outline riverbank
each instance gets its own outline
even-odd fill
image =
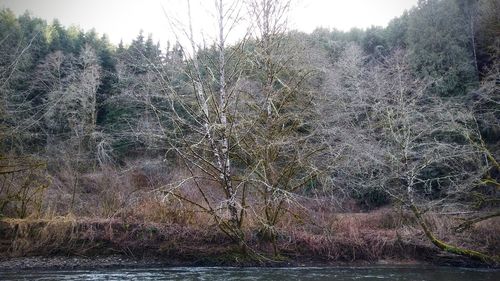
[[[204,264],[195,263],[184,261],[176,260],[172,258],[167,260],[159,258],[143,258],[139,259],[120,255],[106,256],[83,257],[73,256],[59,256],[45,257],[41,256],[27,257],[6,258],[0,261],[0,271],[31,270],[87,270],[100,269],[123,268],[150,268],[204,266],[225,266],[248,267],[252,266],[271,267],[332,267],[355,266],[359,267],[368,266],[401,266],[424,265],[446,265],[450,266],[452,264],[436,264],[427,262],[412,260],[399,261],[395,260],[380,260],[376,262],[364,262],[360,261],[350,262],[323,262],[321,263],[309,261],[277,261],[273,263],[261,264],[242,264],[236,263],[231,265]]]
[[[61,217],[48,220],[10,219],[0,220],[0,270],[19,269],[69,268],[88,269],[105,267],[190,266],[330,266],[391,264],[424,264],[462,266],[483,266],[475,262],[456,256],[445,254],[428,242],[418,227],[412,227],[410,221],[404,224],[396,223],[390,212],[385,213],[341,214],[334,216],[334,223],[327,227],[310,226],[299,228],[279,228],[277,244],[280,255],[274,256],[272,244],[261,240],[257,229],[251,228],[246,229],[247,243],[250,255],[243,255],[238,249],[216,226],[207,224],[193,225],[185,225],[161,223],[128,222],[122,220]],[[491,225],[476,226],[490,244],[481,245],[491,253],[498,253],[498,232]],[[469,235],[452,237],[463,246],[479,247]]]
[[[328,262],[302,261],[277,261],[273,263],[236,263],[221,265],[222,264],[201,263],[184,261],[173,258],[168,259],[160,258],[136,258],[120,255],[114,255],[110,256],[96,256],[90,257],[68,256],[54,256],[50,257],[40,256],[27,257],[5,258],[0,261],[0,272],[16,271],[21,270],[86,270],[107,269],[126,268],[130,269],[139,268],[156,268],[214,266],[245,267],[359,267],[382,266],[445,266],[477,268],[486,266],[476,263],[469,263],[464,260],[456,260],[449,256],[441,256],[430,261],[404,260],[380,260],[373,262],[364,261],[342,262],[336,262],[332,261]],[[489,267],[498,269],[500,267]]]

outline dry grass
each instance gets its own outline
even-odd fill
[[[122,218],[104,219],[77,218],[73,216],[55,217],[51,219],[5,219],[0,222],[0,241],[11,241],[9,245],[1,249],[2,255],[17,256],[63,254],[68,255],[123,254],[135,257],[150,256],[175,257],[186,260],[224,256],[234,251],[233,245],[230,240],[205,218],[199,214],[191,214],[179,223],[169,222],[141,222],[138,217],[127,221]],[[329,261],[374,261],[382,259],[404,260],[411,259],[425,259],[440,252],[426,240],[422,232],[416,225],[401,225],[394,212],[388,209],[370,213],[331,214],[331,219],[324,222],[322,232],[317,231],[321,226],[317,225],[313,227],[304,222],[304,226],[296,228],[284,222],[295,220],[289,214],[279,226],[278,246],[282,255],[294,260]],[[494,220],[481,223],[474,227],[471,233],[459,235],[449,232],[444,228],[454,223],[448,218],[434,217],[432,223],[436,234],[446,241],[462,246],[483,250],[490,253],[497,253],[499,243],[497,234],[500,227],[499,222]],[[271,256],[273,251],[268,242],[261,241],[255,235],[257,228],[246,228],[249,246],[256,251]],[[182,218],[177,214],[165,214],[173,217]],[[157,207],[147,207],[148,212],[153,210]]]
[[[19,256],[65,254],[63,255],[123,254],[132,256],[157,255],[163,255],[168,252],[187,252],[216,245],[231,244],[226,238],[214,228],[200,228],[189,226],[181,226],[173,224],[145,223],[126,223],[116,220],[77,219],[69,217],[59,217],[51,220],[35,219],[28,220],[10,219],[5,219],[0,222],[3,233],[0,237],[5,240],[11,240],[10,246],[4,250],[2,255]]]
[[[212,216],[186,202],[160,192],[165,184],[188,176],[188,172],[181,169],[156,168],[156,163],[139,163],[131,163],[126,169],[107,168],[99,172],[80,175],[74,206],[70,208],[72,175],[63,173],[53,176],[53,185],[46,195],[44,212],[34,214],[26,219],[3,219],[0,223],[0,255],[20,256],[31,255],[72,254],[83,255],[119,253],[134,256],[152,255],[157,256],[178,255],[187,259],[223,255],[232,250],[232,245],[216,226]],[[328,198],[299,198],[294,205],[287,206],[287,210],[276,226],[278,247],[282,254],[291,258],[330,261],[352,261],[359,260],[374,261],[380,259],[413,259],[436,253],[436,249],[427,239],[411,214],[396,208],[383,208],[369,213],[351,212],[345,213],[345,206],[340,206]],[[492,219],[479,223],[465,233],[457,233],[452,230],[459,223],[450,216],[427,215],[427,219],[436,236],[445,241],[460,246],[495,254],[500,253],[500,219]],[[258,196],[250,192],[246,201],[252,206],[247,212],[244,228],[249,246],[259,252],[272,256],[272,248],[269,241],[264,241],[258,236],[263,224],[258,215],[263,208]],[[194,183],[187,182],[181,194],[197,202],[202,201]],[[207,194],[215,205],[224,197],[214,188],[206,188],[214,191]],[[206,187],[210,187],[210,182],[200,182]]]
[[[402,220],[389,209],[385,209],[370,213],[327,213],[321,208],[310,208],[309,223],[304,222],[300,228],[294,227],[293,221],[288,221],[286,225],[282,225],[281,232],[287,234],[289,242],[283,245],[285,252],[311,256],[317,256],[327,260],[353,261],[358,260],[375,261],[379,259],[388,259],[392,258],[403,259],[411,258],[415,251],[415,247],[411,247],[400,239],[397,231]]]
[[[500,255],[500,217],[493,218],[476,224],[467,231],[461,232],[457,232],[455,229],[462,221],[456,217],[431,214],[426,216],[427,221],[437,237],[445,242],[462,247],[484,252],[494,255]],[[415,229],[415,232],[422,236],[420,229]]]

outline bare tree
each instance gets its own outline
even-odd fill
[[[485,171],[476,188],[471,193],[472,201],[475,208],[483,211],[482,213],[470,215],[462,218],[463,222],[455,229],[462,232],[475,224],[484,220],[500,216],[500,211],[495,207],[500,200],[495,192],[500,186],[499,178],[500,172],[500,165],[498,161],[498,144],[496,137],[500,131],[500,113],[499,109],[500,99],[498,95],[500,86],[497,82],[500,76],[500,60],[498,54],[485,74],[479,89],[471,92],[473,118],[478,121],[473,123],[474,130],[463,130],[464,137],[483,154],[485,165]],[[497,46],[492,48],[491,51],[500,54],[500,42],[496,42]]]
[[[373,117],[373,110],[376,106],[377,98],[381,90],[378,79],[373,79],[375,73],[367,64],[367,59],[361,47],[354,43],[350,43],[343,47],[342,53],[332,67],[327,67],[325,73],[325,81],[321,90],[324,94],[324,103],[320,104],[321,115],[325,121],[325,130],[329,150],[335,160],[330,167],[330,172],[327,177],[329,185],[326,191],[335,202],[340,205],[347,199],[354,197],[364,198],[364,204],[371,208],[372,204],[370,194],[376,195],[381,188],[383,184],[376,182],[377,176],[384,171],[383,158],[383,151],[380,140],[376,135]]]
[[[160,189],[167,199],[172,196],[190,203],[211,215],[220,230],[245,250],[245,238],[242,229],[244,220],[246,192],[243,177],[236,177],[232,162],[235,146],[232,142],[238,141],[233,128],[240,121],[237,116],[238,108],[238,92],[236,87],[243,71],[240,67],[243,60],[243,48],[245,39],[232,46],[227,45],[227,39],[234,27],[240,21],[241,1],[228,2],[217,0],[215,6],[217,29],[217,36],[211,48],[200,48],[195,41],[191,15],[191,6],[188,0],[188,27],[184,28],[172,18],[169,19],[176,32],[184,35],[190,44],[181,48],[185,61],[180,65],[169,65],[177,71],[165,69],[163,65],[152,64],[151,76],[156,82],[146,95],[134,95],[146,105],[150,131],[141,130],[137,132],[155,142],[159,140],[168,145],[168,149],[176,152],[180,162],[189,170],[190,177],[181,179]],[[194,186],[197,193],[194,197],[184,190],[184,186]]]
[[[43,116],[48,128],[47,138],[47,145],[49,149],[58,149],[52,152],[54,159],[63,160],[63,164],[73,173],[71,203],[71,212],[75,203],[75,197],[79,184],[79,173],[94,167],[96,161],[101,163],[110,158],[105,148],[105,140],[96,125],[97,103],[97,90],[100,83],[100,66],[94,50],[87,44],[81,51],[80,57],[76,58],[70,55],[66,55],[59,51],[48,55],[37,71],[37,85],[47,91],[47,99]],[[71,155],[70,159],[66,155]]]
[[[238,144],[239,160],[243,162],[249,180],[249,184],[258,196],[260,203],[251,207],[261,225],[261,234],[264,239],[272,242],[275,254],[278,254],[276,239],[278,232],[276,227],[283,215],[290,211],[291,207],[299,205],[297,198],[305,186],[317,185],[322,170],[318,157],[324,154],[325,148],[321,134],[321,122],[317,108],[320,99],[310,83],[311,78],[318,73],[311,68],[305,67],[302,59],[306,57],[305,44],[302,37],[287,33],[287,14],[290,7],[290,1],[263,0],[265,1],[248,1],[251,18],[256,24],[254,41],[248,44],[256,44],[249,54],[249,61],[252,68],[249,76],[246,77],[248,85],[242,88],[242,99],[247,106],[242,112],[245,125],[238,128],[238,135],[243,136]],[[327,158],[322,162],[327,163]]]
[[[412,211],[430,241],[440,249],[453,253],[492,263],[495,259],[482,253],[453,246],[438,239],[427,224],[424,214],[428,212],[454,212],[468,207],[467,199],[487,169],[483,156],[485,151],[471,142],[470,135],[478,136],[478,132],[473,115],[468,112],[467,108],[452,100],[446,102],[427,91],[428,85],[433,82],[416,79],[410,70],[405,54],[398,50],[394,54],[371,66],[367,65],[368,72],[360,80],[368,79],[369,83],[364,83],[362,89],[354,91],[354,95],[360,96],[354,104],[359,106],[358,100],[366,101],[356,114],[350,114],[351,124],[367,138],[352,142],[349,146],[370,146],[363,154],[362,149],[355,150],[359,155],[351,155],[349,162],[364,159],[360,175],[364,175],[367,187],[379,188],[391,196],[392,200],[399,203]],[[353,179],[356,186],[363,186],[362,179],[345,177],[347,186]]]
[[[190,53],[185,53],[185,65],[181,65],[173,75],[158,66],[153,67],[159,81],[149,95],[140,95],[149,109],[148,123],[154,121],[156,125],[141,127],[156,128],[145,134],[165,141],[177,154],[192,175],[188,178],[184,178],[165,187],[166,194],[186,201],[209,213],[222,231],[244,248],[245,237],[243,229],[246,212],[250,211],[262,224],[264,232],[275,244],[276,232],[274,228],[301,188],[314,182],[319,173],[314,161],[322,149],[314,121],[318,119],[314,103],[314,93],[308,83],[312,70],[300,68],[296,52],[287,54],[284,18],[289,2],[270,1],[260,8],[256,2],[249,6],[256,17],[261,17],[260,12],[266,13],[266,17],[260,19],[260,31],[264,33],[251,40],[243,39],[231,46],[226,43],[230,32],[241,21],[242,1],[225,2],[217,0],[215,8],[218,33],[212,47],[199,48],[196,44],[191,24],[181,31],[190,43]],[[264,202],[249,206],[247,201],[251,188]],[[188,195],[182,187],[189,185],[194,186],[198,192],[196,196]],[[257,46],[256,52],[248,52],[247,45]],[[295,39],[298,44],[304,44],[299,39]],[[169,104],[168,109],[159,105]]]
[[[39,34],[37,33],[25,43],[22,37],[18,41],[9,40],[10,34],[0,40],[0,47],[3,51],[0,57],[0,217],[6,215],[12,215],[23,218],[31,214],[41,211],[44,192],[50,183],[45,172],[45,162],[23,150],[23,145],[20,141],[25,141],[30,128],[40,115],[35,111],[32,117],[24,111],[31,106],[30,100],[25,98],[26,93],[16,91],[15,82],[24,75],[22,68],[26,66],[26,62],[30,56],[30,48],[33,41]]]

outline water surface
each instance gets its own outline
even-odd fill
[[[90,280],[221,280],[276,280],[280,281],[295,280],[315,280],[319,281],[330,280],[342,281],[347,280],[359,280],[363,281],[374,280],[443,281],[447,280],[460,281],[500,281],[500,271],[489,269],[477,269],[442,267],[410,266],[378,266],[376,267],[330,267],[326,268],[312,267],[278,268],[245,268],[223,267],[185,267],[130,269],[67,270],[44,270],[36,271],[32,270],[0,272],[0,280]]]

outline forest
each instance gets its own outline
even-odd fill
[[[419,4],[393,20],[387,26],[345,31],[319,28],[308,34],[287,27],[287,14],[292,3],[286,0],[217,1],[213,5],[217,29],[214,41],[198,42],[189,22],[182,27],[171,21],[180,39],[163,47],[141,31],[131,43],[115,45],[97,31],[46,21],[27,12],[17,17],[10,9],[0,10],[0,258],[39,255],[84,255],[119,254],[133,257],[156,256],[217,264],[266,263],[307,260],[327,262],[389,259],[437,261],[441,258],[492,265],[500,263],[500,90],[500,2],[496,0],[419,0]],[[226,40],[240,17],[255,23],[239,41]]]

